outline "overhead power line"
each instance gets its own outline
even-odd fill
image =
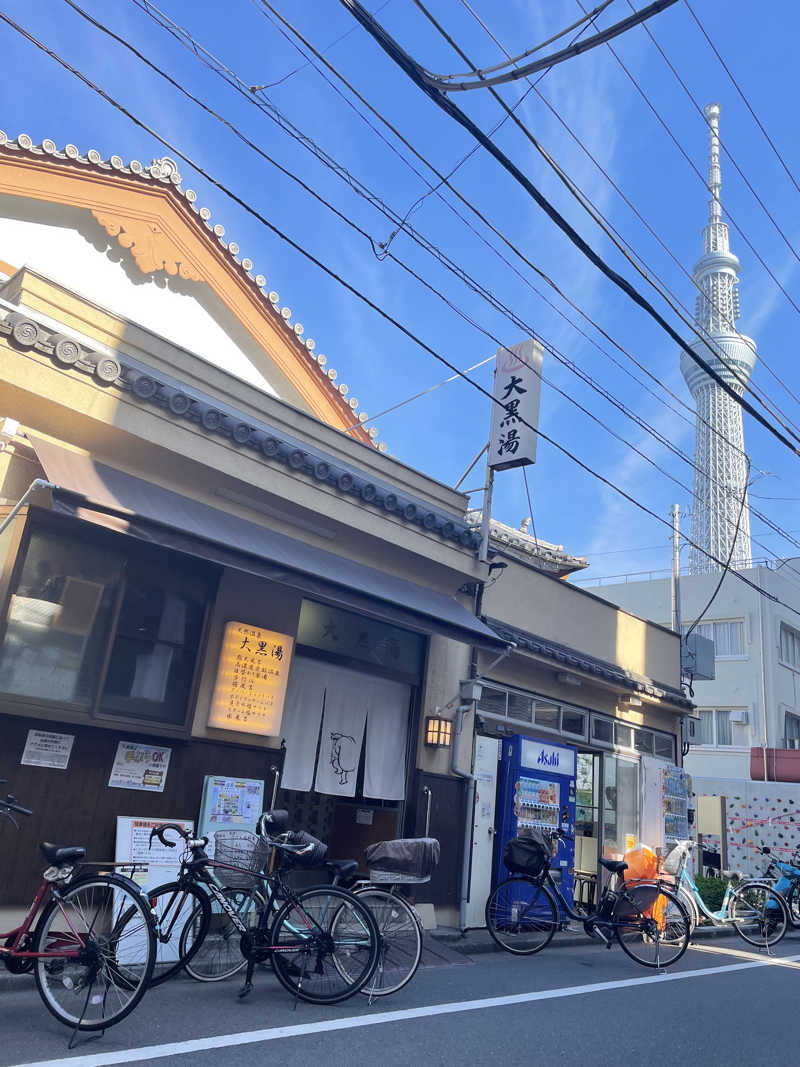
[[[660,378],[623,346],[573,300],[513,242],[504,234],[466,197],[378,111],[358,91],[321,53],[274,9],[269,8],[273,15],[291,29],[305,47],[369,109],[439,181],[435,186],[404,156],[391,145],[315,64],[315,69],[326,82],[409,168],[441,201],[446,208],[528,288],[601,354],[654,398],[693,428],[696,412]],[[263,99],[249,92],[246,82],[203,46],[189,31],[173,22],[149,0],[130,0],[180,43],[200,62],[301,144],[351,188],[396,222],[399,217],[353,175],[288,120],[267,97]],[[675,402],[677,408],[668,403],[603,347],[539,289],[490,241],[473,226],[440,192],[442,184],[448,188],[518,259],[532,270],[570,307],[650,380]],[[697,418],[712,434],[726,441],[724,434],[698,414]],[[302,57],[306,56],[281,27],[277,27]],[[403,229],[416,241],[420,236],[406,223]],[[257,0],[253,0],[259,10],[268,19]]]
[[[56,52],[6,14],[0,10],[0,19],[38,49],[56,62],[133,123],[156,140],[269,230],[273,234],[335,281],[428,354],[457,374],[494,404],[503,405],[491,392],[472,379],[364,293],[358,286],[348,281],[329,266],[302,246],[171,142],[165,138]],[[584,471],[664,526],[671,529],[672,523],[591,467],[564,446],[523,418],[519,422],[535,432]],[[782,601],[779,597],[761,588],[738,571],[732,571],[735,577],[773,602],[779,604],[800,617],[800,610]],[[683,540],[697,549],[714,563],[724,566],[724,562],[682,533]]]
[[[483,75],[502,69],[519,62],[581,26],[581,33],[591,23],[611,4],[614,0],[605,0],[600,5],[584,15],[574,23],[539,44],[527,49],[514,59],[508,56],[507,60],[491,67],[485,68],[479,73]],[[457,74],[446,76],[449,78],[473,76],[471,71],[461,74]]]
[[[523,263],[528,267],[605,339],[686,411],[690,413],[694,424],[695,411],[644,364],[622,345],[568,295],[512,241],[487,218],[476,205],[457,188],[346,78],[293,26],[266,0],[253,0],[254,4],[268,9],[272,16],[296,36],[309,51],[421,162]],[[556,305],[551,301],[483,235],[436,189],[420,173],[401,153],[376,130],[374,126],[323,73],[319,72],[329,85],[403,161],[417,177],[426,182],[446,207],[532,291],[593,345],[597,350],[646,389],[646,386],[578,326]],[[698,414],[696,418],[714,435],[729,443],[722,432]],[[190,37],[184,44],[196,54],[201,47],[196,40]],[[261,102],[269,109],[268,113],[275,111],[274,106],[266,100]],[[169,31],[175,34],[178,27],[170,23]],[[681,413],[667,405],[672,410],[685,419]],[[263,10],[264,18],[271,17]],[[140,5],[141,0],[131,0]]]
[[[547,163],[567,189],[646,282],[652,286],[684,323],[706,347],[712,356],[718,360],[740,385],[743,393],[750,383],[750,393],[799,444],[800,438],[790,427],[791,420],[769,401],[763,398],[759,389],[743,377],[736,365],[727,359],[711,335],[691,318],[691,313],[682,314],[679,308],[683,306],[678,298],[669,292],[653,273],[648,266],[616,229],[545,149],[519,117],[511,112],[507,104],[494,88],[490,87],[488,91]],[[427,9],[421,0],[412,0],[415,4],[459,56],[469,62],[469,58],[452,37]]]
[[[694,10],[688,0],[683,0],[692,18],[705,38],[738,93],[794,187],[800,194],[800,187],[791,170],[750,103],[747,97]]]
[[[727,146],[717,134],[721,148],[725,151],[731,163],[796,261],[800,264],[800,254],[795,248],[774,216],[770,211],[740,166],[736,158]],[[652,32],[647,26],[642,26],[645,32],[671,72],[696,110],[710,129],[710,123],[701,106]],[[627,1],[632,6],[631,0]]]
[[[695,353],[689,345],[638,290],[605,262],[499,147],[462,111],[436,87],[426,80],[420,67],[362,6],[358,0],[339,0],[352,13],[382,48],[422,91],[426,93],[438,107],[457,121],[506,169],[571,241],[600,271],[634,302],[647,312],[682,350],[728,395],[796,456],[800,458],[800,450],[732,387],[701,357]]]
[[[292,172],[282,166],[220,114],[173,79],[161,66],[157,66],[134,46],[85,11],[72,0],[64,1],[92,25],[132,53],[155,73],[228,128],[246,145],[334,213],[336,217],[369,241],[374,249],[374,243],[370,235]],[[555,358],[658,442],[690,465],[696,472],[701,473],[693,460],[675,445],[668,436],[657,431],[645,420],[629,409],[535,331],[532,326],[522,320],[441,253],[439,259],[474,291],[503,313],[518,328],[528,334],[539,336],[545,347]],[[544,375],[540,374],[541,380],[622,444],[630,449],[692,497],[694,491],[671,474],[625,437],[618,433]],[[465,312],[401,260],[392,254],[390,258],[472,326],[478,329],[499,348],[505,347],[499,337],[480,326]],[[455,375],[388,408],[382,414],[387,414],[459,377]],[[769,519],[752,510],[778,533],[781,529]],[[419,238],[413,230],[411,232],[426,251],[430,251],[429,243]],[[490,360],[483,360],[466,370],[472,371]],[[347,429],[358,428],[358,423]],[[795,547],[800,548],[800,542],[795,542]]]
[[[705,294],[693,275],[659,234],[598,159],[538,87],[538,82],[533,84],[534,91],[540,100],[601,174],[692,285],[730,327],[736,333],[735,323],[727,319],[722,310],[714,300]],[[495,43],[507,55],[511,54],[467,0],[461,0],[462,5]],[[780,386],[796,403],[800,404],[800,398],[772,368],[761,354],[758,362],[777,382]],[[674,292],[667,287],[662,278],[658,280],[674,297]],[[758,390],[751,381],[749,387],[753,392]]]
[[[702,184],[704,188],[708,189],[707,181],[689,154],[674,134],[670,124],[663,117],[612,45],[608,42],[607,47],[618,64],[631,82],[670,140],[674,145]],[[725,207],[724,212],[733,227],[756,258],[775,285],[795,311],[800,315],[800,307],[763,258],[729,209]],[[769,368],[761,355],[760,361],[768,370]],[[579,6],[583,7],[582,0],[577,0]],[[780,382],[774,372],[769,372]]]
[[[626,32],[662,11],[674,5],[678,0],[655,0],[648,7],[601,31],[590,38],[572,44],[558,52],[494,77],[483,77],[489,71],[473,69],[472,74],[478,77],[478,81],[464,82],[455,82],[451,79],[462,75],[438,75],[425,71],[428,82],[445,92],[466,91],[505,83],[525,77],[546,67],[552,67],[592,49]]]
[[[72,0],[64,1],[95,27],[131,52],[157,74],[231,130],[245,144],[333,212],[338,218],[375,246],[370,235],[299,178],[274,160],[216,111],[192,94],[132,45],[83,10]],[[643,430],[697,471],[697,465],[665,435],[654,430],[652,426],[627,407],[539,335],[549,352]],[[692,497],[694,492],[626,438],[615,431],[575,399],[541,374],[543,381],[618,441],[630,449]],[[513,324],[528,334],[536,334],[532,326],[520,319],[462,270],[440,253],[437,258],[478,294],[507,316]],[[390,255],[394,262],[427,288],[472,326],[478,329],[500,348],[505,347],[500,339],[480,326],[460,308],[396,256]],[[459,377],[453,376],[391,406],[377,416],[393,411]],[[753,512],[778,535],[800,547],[800,542],[795,541],[770,519],[753,508]],[[410,232],[426,251],[431,251],[430,243],[411,230]],[[467,372],[490,361],[484,360],[468,368]],[[766,551],[770,550],[756,541]],[[382,205],[385,212],[391,210]]]

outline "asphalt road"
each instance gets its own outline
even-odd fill
[[[254,992],[243,1003],[236,998],[239,979],[211,986],[178,979],[148,994],[131,1017],[98,1039],[81,1041],[72,1052],[67,1052],[68,1031],[48,1015],[28,979],[0,992],[0,1065],[99,1067],[121,1063],[201,1067],[274,1063],[294,1067],[330,1063],[358,1067],[410,1065],[490,1064],[505,1067],[539,1062],[564,1067],[698,1062],[705,1067],[770,1064],[778,1058],[792,1062],[800,976],[800,933],[788,934],[771,959],[731,936],[694,946],[665,976],[650,972],[629,960],[618,947],[610,952],[589,942],[546,950],[541,956],[520,959],[497,952],[465,957],[463,963],[422,968],[413,982],[399,993],[369,1005],[362,995],[333,1008],[294,1003],[266,970],[258,974]]]

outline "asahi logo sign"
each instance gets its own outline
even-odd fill
[[[573,750],[563,747],[551,745],[528,739],[524,739],[521,746],[521,763],[523,767],[545,771],[549,770],[556,774],[571,776],[575,774],[575,754]]]

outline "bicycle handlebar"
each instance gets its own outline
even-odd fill
[[[161,824],[151,830],[148,847],[151,848],[154,838],[158,838],[162,845],[167,847],[174,848],[177,842],[176,841],[167,839],[164,835],[166,830],[173,830],[182,838],[188,847],[194,849],[198,848],[203,849],[208,843],[208,837],[203,837],[196,839],[183,827],[177,824],[166,823],[168,824]]]
[[[0,801],[0,810],[12,811],[18,814],[28,816],[33,814],[32,810],[24,807],[17,802],[15,797],[8,795],[4,800]]]

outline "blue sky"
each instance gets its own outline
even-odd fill
[[[3,9],[255,208],[463,369],[492,354],[497,345],[389,260],[378,261],[368,243],[126,51],[83,21],[61,0],[4,0]],[[688,271],[699,256],[708,200],[701,182],[606,47],[550,70],[538,86],[551,109],[532,91],[517,112],[552,156],[687,308],[693,310],[695,289],[564,127],[573,131]],[[405,161],[411,154],[382,128],[395,153],[274,27],[258,0],[231,0],[226,4],[160,0],[161,8],[251,84],[278,82],[267,93],[277,108],[402,215],[429,189]],[[182,163],[183,187],[191,187],[293,313],[370,415],[446,378],[448,371]],[[550,344],[681,449],[694,453],[692,416],[587,325],[506,249],[521,278],[484,242],[503,247],[474,217],[475,235],[447,206],[453,196],[426,196],[410,221]],[[682,2],[651,20],[650,28],[698,103],[721,102],[721,139],[787,236],[787,247],[723,151],[723,205],[800,308],[800,194],[785,174]],[[497,164],[479,149],[453,177],[454,184],[582,309],[685,403],[691,404],[673,341],[592,267]],[[673,502],[690,509],[692,470],[547,353],[541,430],[665,519]],[[669,566],[668,531],[572,463],[550,444],[540,442],[536,466],[528,471],[537,535],[590,557],[589,577],[660,569]],[[24,133],[147,163],[165,151],[156,141],[1,23],[4,74],[0,125],[11,137]],[[393,225],[259,111],[240,98],[128,0],[82,0],[84,6],[327,198],[379,242],[387,240]],[[781,0],[765,9],[743,0],[691,3],[800,183],[796,71],[800,5]],[[391,455],[453,485],[488,437],[489,401],[463,382],[454,382],[376,422]],[[468,135],[427,101],[359,27],[325,55],[439,169],[448,173],[474,145]],[[800,317],[732,224],[730,241],[742,264],[740,329],[754,338],[774,374],[800,397],[795,351]],[[641,27],[614,43],[615,49],[681,146],[706,173],[706,125]],[[800,541],[800,461],[745,415],[745,441],[756,473],[751,502]],[[511,52],[520,52],[580,17],[575,0],[549,0],[544,4],[474,0],[472,6]],[[591,244],[630,279],[636,276],[517,129],[507,121],[495,138]],[[521,330],[468,289],[403,233],[391,249],[486,331],[509,345],[523,338]],[[408,0],[388,0],[378,17],[415,57],[438,73],[465,68]],[[274,0],[279,11],[322,50],[353,27],[352,18],[336,0]],[[480,66],[496,63],[502,54],[459,0],[431,0],[430,8]],[[515,526],[529,512],[521,473],[511,470],[497,476],[493,515]],[[761,363],[753,379],[791,421],[800,424],[800,408]],[[753,515],[754,556],[800,553]],[[456,100],[487,130],[500,120],[500,107],[481,92]],[[595,346],[541,300],[535,285],[600,345]],[[605,26],[630,12],[627,0],[616,0],[597,22]],[[635,281],[684,335],[688,331],[641,279]],[[559,388],[622,437],[619,441],[558,393]],[[511,104],[528,86],[510,85],[502,93]],[[489,388],[491,364],[472,375]],[[666,471],[658,471],[628,446],[633,445]],[[477,487],[483,478],[474,471],[464,487]]]

